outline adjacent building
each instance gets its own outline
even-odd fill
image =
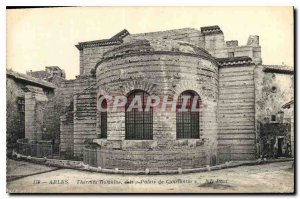
[[[66,75],[65,76],[65,71],[59,68],[61,67],[57,66],[47,66],[46,65],[45,70],[38,71],[34,71],[30,70],[31,71],[26,71],[26,74],[40,79],[47,80],[55,76],[57,77],[61,77],[61,78],[65,79]]]
[[[6,70],[6,97],[7,137],[7,142],[8,154],[15,146],[17,139],[27,138],[39,140],[42,140],[44,132],[42,126],[42,116],[47,103],[48,103],[48,99],[53,97],[56,86],[49,82],[42,80],[23,74],[10,70]]]

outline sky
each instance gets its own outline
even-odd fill
[[[262,49],[262,54],[263,64],[270,64],[279,65],[283,63],[289,66],[293,66],[294,61],[293,18],[293,7],[75,7],[71,8],[48,8],[7,10],[7,49],[6,60],[7,66],[6,67],[25,74],[27,70],[44,70],[45,66],[58,66],[66,71],[67,79],[74,79],[76,75],[79,75],[79,52],[75,46],[78,42],[103,39],[109,38],[126,28],[131,34],[182,28],[192,28],[199,29],[203,26],[219,25],[224,33],[225,41],[232,40],[238,40],[240,45],[245,45],[249,35],[259,35]]]

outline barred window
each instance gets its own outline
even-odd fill
[[[199,124],[200,121],[199,116],[199,111],[197,110],[192,110],[193,102],[194,99],[198,101],[195,102],[195,108],[199,109],[201,102],[200,98],[197,94],[192,91],[183,91],[178,98],[176,110],[176,129],[177,139],[190,139],[188,138],[194,139],[199,138],[199,129],[200,131]],[[187,99],[186,103],[183,104],[183,100],[185,96]],[[181,107],[184,106],[186,110],[187,111],[179,111],[183,108]]]
[[[102,112],[101,110],[99,114],[100,116],[100,133],[98,138],[107,138],[107,112],[106,110],[102,110]],[[101,104],[102,109],[107,109],[107,100],[105,99],[104,98]]]
[[[152,140],[153,138],[153,109],[151,106],[149,110],[144,109],[146,108],[147,97],[148,99],[149,95],[149,94],[141,90],[136,90],[129,94],[127,98],[127,102],[125,108],[125,139],[130,140]],[[130,105],[135,97],[137,97],[138,95],[141,99],[142,107],[140,110],[137,108],[133,108],[129,109]]]

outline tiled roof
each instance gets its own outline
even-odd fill
[[[30,71],[32,72],[28,72],[31,74],[26,73],[29,75],[36,78],[43,79],[49,78],[51,75],[51,74],[45,71]]]
[[[221,29],[218,25],[214,25],[216,26],[211,26],[201,27],[201,31],[204,35],[219,34],[223,33]]]
[[[26,82],[27,84],[39,87],[43,87],[55,89],[56,88],[55,84],[53,84],[49,82],[36,78],[33,77],[25,74],[20,73],[10,70],[6,70],[6,73],[7,77],[10,77],[17,80]]]
[[[123,30],[115,35],[109,39],[98,40],[82,42],[79,42],[78,45],[74,45],[80,50],[83,49],[85,47],[89,47],[104,46],[117,45],[123,43],[123,38],[130,34],[125,28],[124,30]]]
[[[282,106],[282,108],[286,109],[284,108],[290,108],[290,106],[294,104],[294,100],[292,100]]]
[[[290,75],[294,74],[294,72],[293,68],[285,66],[279,65],[263,65],[264,68],[263,69],[264,72],[276,73],[287,74],[292,74]]]
[[[220,66],[225,66],[242,65],[248,65],[253,63],[251,58],[247,56],[242,56],[240,57],[223,58],[218,58],[217,61]]]

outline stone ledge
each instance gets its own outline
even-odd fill
[[[241,166],[248,166],[261,164],[265,164],[277,162],[283,162],[294,161],[294,158],[276,159],[261,159],[242,161],[233,161],[227,162],[223,164],[212,166],[207,165],[206,167],[188,169],[184,169],[178,168],[178,170],[151,170],[147,169],[143,170],[119,170],[118,168],[112,169],[106,169],[99,167],[94,167],[87,165],[80,161],[63,160],[57,159],[37,158],[23,155],[13,152],[13,154],[17,159],[21,159],[27,161],[46,165],[50,166],[54,166],[59,168],[72,169],[87,171],[94,172],[111,174],[146,175],[156,175],[177,174],[196,173],[223,169],[227,168],[231,168]]]
[[[155,140],[123,140],[122,143],[122,149],[153,149],[157,147],[157,141]]]

